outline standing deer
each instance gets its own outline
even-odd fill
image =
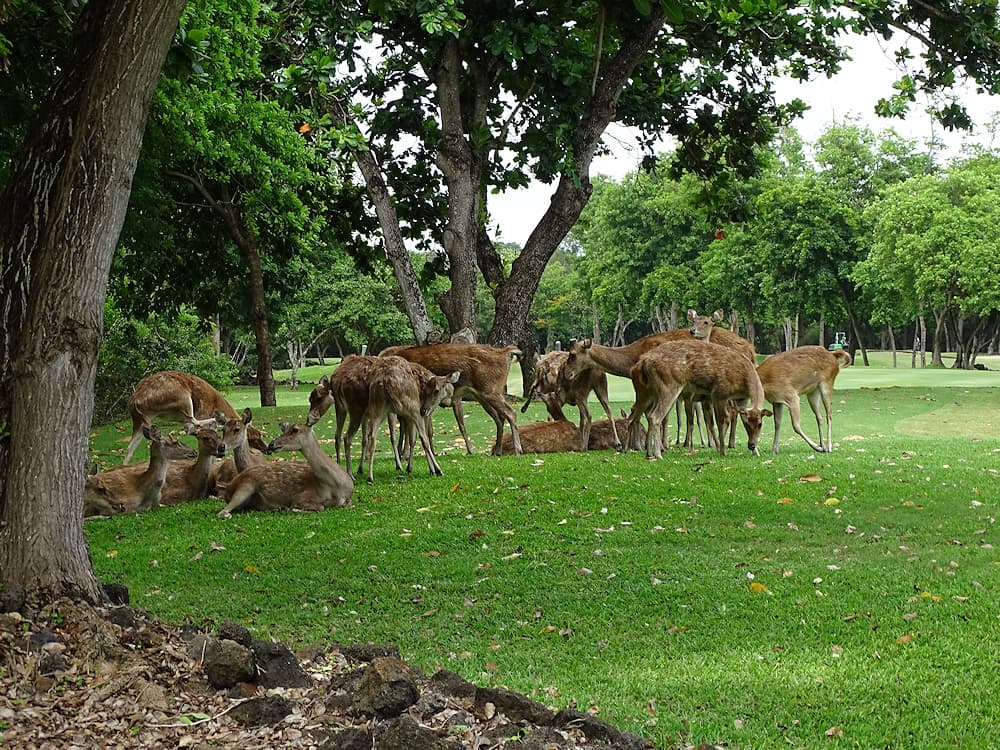
[[[695,310],[689,309],[687,313],[689,328],[653,334],[621,347],[608,347],[595,343],[590,337],[572,343],[565,366],[565,376],[572,381],[589,368],[598,368],[610,374],[630,378],[630,371],[642,355],[654,348],[666,343],[690,341],[694,339],[707,340],[739,352],[751,362],[756,361],[753,347],[748,341],[725,329],[719,328],[714,325],[723,318],[722,310],[717,310],[710,316],[698,315]],[[638,437],[633,429],[627,440],[628,448],[641,448],[637,443]],[[691,445],[691,411],[688,415],[688,427],[685,445]]]
[[[137,512],[152,509],[159,505],[162,488],[167,474],[170,461],[195,458],[198,454],[195,450],[181,443],[171,436],[162,434],[158,426],[144,427],[142,433],[150,442],[150,459],[148,463],[129,466],[119,466],[87,477],[84,495],[84,516],[103,515]]]
[[[161,491],[160,505],[171,505],[208,497],[210,481],[216,458],[224,456],[225,446],[221,442],[213,419],[213,427],[200,427],[188,426],[188,433],[196,436],[198,443],[198,457],[193,463],[181,463],[175,460],[169,464],[166,477]]]
[[[353,475],[351,460],[351,445],[357,429],[362,426],[363,415],[367,407],[370,383],[378,366],[378,357],[359,355],[347,355],[329,377],[323,376],[310,395],[310,407],[307,424],[315,425],[332,405],[336,413],[336,427],[335,440],[337,461],[341,463],[341,440],[343,440],[343,462],[348,473]],[[346,419],[347,431],[343,431]]]
[[[815,452],[832,452],[832,425],[831,402],[835,379],[839,373],[843,359],[843,366],[849,366],[852,360],[850,354],[843,350],[829,351],[819,346],[802,346],[791,350],[768,357],[758,366],[757,371],[764,389],[766,399],[772,404],[774,413],[774,434],[772,453],[777,454],[779,450],[779,437],[783,408],[787,406],[791,419],[793,429]],[[803,431],[800,424],[800,395],[806,395],[817,422],[820,443],[813,442]],[[822,401],[826,422],[826,439],[824,443],[822,424],[820,420],[819,406]]]
[[[569,352],[555,351],[536,361],[534,382],[526,395],[521,411],[525,412],[535,394],[555,397],[543,399],[551,417],[555,420],[563,418],[562,405],[566,404],[578,406],[580,420],[579,431],[580,449],[584,451],[588,449],[592,420],[587,403],[591,391],[595,394],[608,417],[607,421],[614,435],[615,446],[621,446],[609,403],[607,374],[600,369],[590,368],[573,379],[566,378],[565,367]]]
[[[418,435],[426,456],[430,473],[441,476],[443,472],[435,457],[428,432],[429,417],[452,385],[459,380],[460,374],[456,372],[439,377],[420,365],[397,356],[379,356],[370,386],[363,422],[363,441],[362,468],[368,462],[368,481],[373,483],[374,447],[375,435],[382,421],[392,412],[399,417],[402,431],[406,433],[404,443],[408,446],[407,471],[412,471],[412,448]],[[396,445],[389,436],[397,467],[401,466]]]
[[[647,456],[654,459],[661,458],[662,425],[681,393],[709,396],[715,417],[714,436],[719,454],[725,456],[725,444],[721,437],[729,423],[728,402],[735,401],[748,435],[748,449],[755,455],[759,455],[758,444],[763,417],[771,415],[771,411],[763,409],[764,391],[754,365],[739,352],[712,343],[692,340],[671,342],[655,348],[641,356],[631,371],[638,399],[629,418],[631,430],[644,411],[648,417]]]
[[[132,436],[125,454],[123,464],[129,463],[141,439],[144,427],[149,427],[155,417],[166,415],[180,417],[185,423],[206,426],[216,411],[221,411],[228,417],[238,417],[237,413],[221,393],[200,377],[177,371],[161,371],[145,377],[137,383],[128,403],[128,408],[133,424]]]
[[[323,451],[310,425],[282,423],[282,434],[271,442],[268,450],[297,450],[302,452],[307,461],[277,461],[251,467],[241,472],[227,488],[227,506],[217,514],[219,519],[227,520],[235,510],[271,510],[288,509],[320,511],[326,508],[349,506],[355,482],[338,464]]]
[[[465,426],[462,399],[466,394],[477,400],[496,425],[497,433],[493,451],[498,456],[502,450],[504,425],[509,425],[513,438],[514,453],[521,453],[515,413],[505,400],[506,382],[512,360],[522,354],[516,346],[500,348],[477,344],[442,343],[407,347],[400,346],[387,348],[379,356],[399,356],[423,366],[438,376],[447,376],[456,371],[460,373],[459,379],[454,385],[452,408],[468,453],[473,454]]]

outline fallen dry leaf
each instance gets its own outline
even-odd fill
[[[819,482],[823,481],[822,477],[816,474],[808,474],[806,475],[800,476],[799,480],[800,482],[811,483]]]

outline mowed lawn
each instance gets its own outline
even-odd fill
[[[397,474],[380,438],[374,484],[358,483],[352,508],[319,513],[241,514],[225,523],[214,518],[221,503],[211,499],[136,516],[88,521],[86,527],[99,576],[129,585],[134,603],[170,621],[210,626],[227,617],[244,622],[256,633],[301,645],[374,641],[398,643],[404,657],[430,671],[444,666],[477,683],[508,686],[560,709],[571,702],[666,749],[705,742],[748,748],[797,747],[1000,747],[1000,557],[996,555],[1000,459],[1000,373],[855,366],[840,373],[834,404],[834,453],[814,454],[784,420],[780,454],[752,457],[738,431],[739,447],[721,458],[712,451],[669,449],[661,462],[614,452],[495,458],[487,454],[495,429],[476,404],[465,407],[477,454],[467,457],[449,409],[435,413],[435,438],[446,476],[430,477],[422,456],[415,456],[413,475]],[[278,408],[255,409],[255,423],[273,437],[280,421],[303,419],[310,385],[280,390]],[[107,463],[119,462],[129,434],[125,424],[94,430],[95,457]],[[616,409],[631,406],[631,384],[611,379]],[[254,405],[253,388],[230,393],[234,406]],[[317,429],[332,454],[332,413]],[[541,405],[533,404],[519,422],[544,418]],[[816,423],[804,401],[803,427],[814,435]],[[770,448],[772,428],[767,422],[761,448]],[[516,366],[509,391],[521,393]]]

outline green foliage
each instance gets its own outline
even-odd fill
[[[128,399],[136,382],[146,375],[160,370],[178,370],[200,376],[222,391],[228,390],[232,385],[235,372],[233,361],[226,355],[217,356],[204,325],[190,310],[182,309],[175,315],[150,314],[142,319],[134,319],[121,312],[110,298],[105,306],[104,335],[99,356],[95,392],[94,422],[102,423],[125,416]]]
[[[753,458],[741,449],[722,459],[705,449],[651,463],[636,454],[595,453],[495,458],[463,455],[450,413],[433,417],[445,478],[428,477],[422,465],[411,477],[395,475],[380,435],[375,484],[359,483],[352,508],[319,513],[247,513],[221,524],[215,517],[218,501],[197,502],[137,516],[87,522],[86,528],[99,577],[128,585],[134,602],[166,619],[208,628],[229,617],[294,645],[369,642],[398,643],[403,656],[430,672],[445,666],[476,682],[518,690],[559,708],[571,702],[662,747],[708,743],[734,747],[898,747],[991,746],[993,727],[983,720],[996,705],[995,651],[997,571],[990,536],[998,501],[987,491],[996,441],[982,434],[982,422],[1000,423],[996,373],[978,373],[995,385],[989,388],[840,388],[835,396],[835,453],[817,456],[791,434],[777,457]],[[255,412],[255,423],[272,435],[278,420],[303,416],[302,404]],[[492,424],[474,404],[467,415],[478,448],[484,451]],[[97,440],[118,441],[118,432],[109,428]],[[317,427],[328,438],[333,428],[326,420]],[[526,419],[544,418],[536,404]]]

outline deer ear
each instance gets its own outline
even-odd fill
[[[151,425],[150,427],[142,429],[144,434],[148,439],[155,441],[159,441],[163,438],[159,427],[155,425]]]
[[[244,410],[243,415],[243,423],[249,425],[252,420],[252,412],[249,407]]]
[[[717,309],[712,316],[713,321],[717,322],[721,321],[724,317],[724,311],[721,309]]]
[[[687,309],[687,320],[692,323],[697,316],[696,310],[692,309]]]
[[[293,425],[287,422],[283,422],[278,426],[283,434],[288,432]]]
[[[329,379],[325,374],[319,379],[318,384],[325,388],[329,388]]]
[[[453,384],[458,382],[459,378],[460,380],[461,372],[459,371],[455,371],[451,373],[449,378],[449,382]]]
[[[199,428],[197,425],[192,422],[189,422],[184,425],[185,434],[190,435],[194,435],[198,432]]]

